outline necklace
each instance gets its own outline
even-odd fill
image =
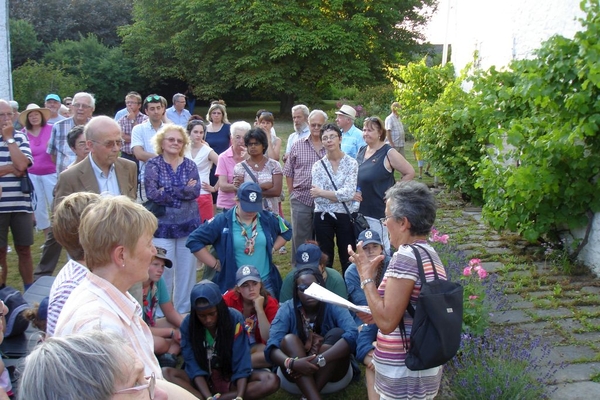
[[[260,165],[264,160],[265,158],[263,154],[263,158],[257,162],[254,163],[254,167],[257,171],[260,167]]]
[[[258,234],[257,228],[257,224],[258,214],[254,216],[249,227],[241,221],[238,214],[236,212],[236,219],[241,228],[241,234],[245,241],[245,246],[244,253],[247,255],[252,256],[254,252],[255,240]],[[248,236],[248,229],[250,229],[252,235]]]

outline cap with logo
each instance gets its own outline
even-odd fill
[[[260,187],[257,183],[251,182],[244,182],[238,189],[237,194],[242,210],[246,212],[258,212],[263,209],[262,200],[262,191]]]
[[[309,243],[304,243],[298,247],[296,254],[296,268],[313,267],[318,267],[321,259],[322,251],[317,245]]]
[[[236,273],[236,282],[237,286],[240,286],[246,282],[249,281],[262,282],[261,277],[259,271],[253,266],[249,265],[246,265],[239,267]]]
[[[362,231],[359,235],[357,242],[357,243],[361,241],[362,241],[363,246],[368,244],[373,243],[380,245],[382,245],[382,242],[380,236],[378,232],[370,229],[369,229]]]

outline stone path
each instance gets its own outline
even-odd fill
[[[530,245],[514,234],[500,235],[491,230],[482,222],[480,209],[463,207],[460,201],[442,198],[443,207],[439,211],[436,226],[440,232],[450,234],[450,240],[466,253],[468,258],[481,258],[483,267],[490,273],[497,274],[499,280],[505,287],[504,291],[507,302],[502,311],[493,313],[492,323],[519,331],[526,331],[535,336],[541,336],[552,347],[548,359],[558,367],[548,383],[549,399],[600,399],[600,281],[590,273],[578,276],[568,275],[543,260],[543,249]]]

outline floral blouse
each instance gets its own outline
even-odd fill
[[[271,183],[273,180],[273,175],[282,175],[283,173],[281,166],[277,161],[269,158],[261,170],[257,171],[251,168],[247,161],[243,161],[235,165],[234,172],[234,177],[236,176],[243,177],[243,182],[254,182],[254,180],[243,166],[244,163],[248,167],[258,181],[259,185],[266,182]],[[280,195],[276,197],[263,197],[263,209],[277,213],[279,212]]]
[[[333,202],[326,198],[322,197],[315,198],[315,212],[329,213],[335,219],[335,213],[341,213],[346,214],[347,212],[342,203],[344,201],[351,212],[357,212],[359,203],[353,204],[352,199],[356,191],[357,183],[358,165],[355,159],[345,154],[340,161],[337,171],[334,173],[332,166],[326,155],[322,160],[334,181],[337,191],[334,187],[329,176],[325,170],[321,159],[312,166],[312,185],[321,189],[335,192],[338,202]]]

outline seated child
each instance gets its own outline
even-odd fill
[[[251,364],[254,369],[271,367],[265,360],[264,355],[265,346],[268,339],[272,321],[275,317],[279,306],[278,302],[263,286],[259,271],[253,266],[245,265],[238,269],[236,275],[236,287],[226,293],[223,297],[226,304],[230,307],[240,311],[245,319],[245,326],[249,339],[251,354]]]
[[[241,313],[225,304],[219,288],[214,282],[204,280],[195,285],[191,293],[191,312],[184,319],[181,326],[182,339],[181,343],[185,364],[185,370],[170,368],[162,369],[165,379],[182,387],[199,398],[206,399],[215,399],[221,397],[229,399],[263,399],[279,389],[279,380],[275,374],[260,370],[252,370],[249,343],[243,327],[244,319]]]
[[[179,330],[183,317],[176,311],[169,295],[162,275],[165,267],[172,268],[173,265],[171,260],[167,258],[166,250],[160,247],[156,247],[157,253],[153,259],[149,267],[149,278],[143,284],[143,318],[150,328],[154,341],[154,351],[162,367],[175,367],[177,364],[177,356],[180,352],[180,346],[181,334]],[[159,306],[166,318],[156,318],[156,313]]]

